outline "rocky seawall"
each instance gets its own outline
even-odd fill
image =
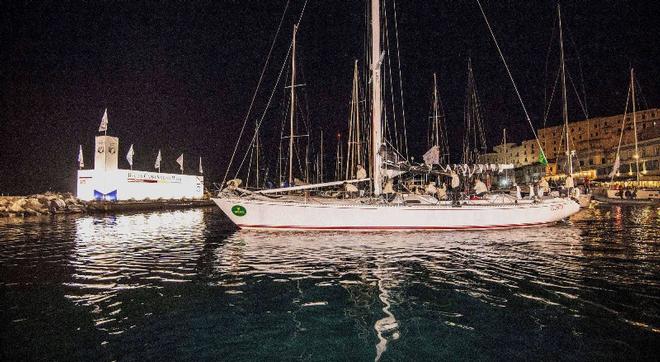
[[[15,216],[29,216],[50,214],[63,213],[83,213],[87,211],[86,205],[71,194],[69,193],[47,193],[27,196],[0,196],[0,217]]]
[[[119,201],[115,202],[107,201],[83,201],[78,199],[70,193],[46,193],[26,196],[0,196],[0,217],[30,216],[56,214],[81,213],[92,213],[115,212],[162,209],[181,208],[212,206],[213,202],[209,199],[193,200],[188,199],[170,200],[163,200]]]

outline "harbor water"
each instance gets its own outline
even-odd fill
[[[652,206],[623,207],[602,205],[581,211],[567,222],[547,227],[498,231],[419,233],[273,233],[236,231],[217,208],[103,215],[62,215],[0,220],[1,360],[351,360],[355,361],[460,360],[655,360],[660,342],[660,209]]]

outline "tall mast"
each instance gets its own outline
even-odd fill
[[[638,141],[637,135],[636,124],[636,108],[635,91],[634,74],[634,70],[632,67],[630,71],[631,79],[631,91],[632,101],[633,123],[634,136],[635,146],[635,152],[634,157],[636,164],[636,180],[638,184],[640,180],[639,165]]]
[[[293,34],[292,46],[291,79],[291,87],[290,96],[291,100],[290,111],[290,124],[289,147],[289,171],[288,180],[290,186],[293,182],[293,157],[294,135],[294,123],[295,101],[295,64],[296,42],[297,25],[294,25]]]
[[[568,123],[567,97],[566,90],[565,67],[564,54],[563,39],[562,24],[560,6],[558,3],[557,7],[558,9],[559,27],[560,43],[561,65],[562,90],[563,106],[563,113],[564,123],[566,138],[566,152],[568,163],[568,176],[572,176],[573,171],[572,156],[570,152],[570,135]]]
[[[434,101],[433,106],[433,130],[435,141],[431,146],[439,146],[440,137],[439,136],[438,110],[437,82],[436,73],[434,73],[433,76],[434,87],[433,96]]]
[[[260,173],[259,166],[259,154],[260,150],[259,129],[257,128],[256,131],[257,132],[256,137],[255,143],[256,157],[256,187],[259,188],[260,186],[260,176],[259,171]],[[255,119],[255,127],[257,127],[258,127],[257,121]]]
[[[503,141],[504,159],[504,164],[508,164],[507,151],[506,143],[507,145],[506,134],[506,128],[504,128],[503,131]],[[505,169],[505,178],[508,182],[508,169]]]
[[[361,125],[359,111],[359,90],[358,63],[355,59],[354,67],[352,93],[351,102],[351,107],[349,119],[349,130],[346,169],[345,178],[350,179],[358,164],[363,165],[362,160],[362,154],[360,148],[362,147],[360,127]]]
[[[320,135],[320,163],[319,167],[320,171],[320,183],[324,182],[324,145],[323,130],[321,130]]]
[[[381,53],[380,42],[380,0],[371,0],[371,33],[372,37],[371,56],[372,88],[372,136],[371,134],[372,142],[371,147],[372,159],[371,166],[372,170],[373,190],[374,195],[377,196],[382,193],[382,181],[380,148],[382,141],[381,130],[382,132],[381,115],[382,106],[381,89],[380,58]]]

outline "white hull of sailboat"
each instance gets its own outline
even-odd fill
[[[526,202],[515,204],[464,205],[460,207],[452,207],[448,205],[375,205],[350,203],[340,204],[326,204],[245,199],[230,197],[223,197],[212,199],[237,227],[244,229],[282,230],[349,230],[353,231],[418,230],[463,230],[500,229],[529,227],[557,222],[579,211],[579,205],[571,199],[548,199],[538,203]]]

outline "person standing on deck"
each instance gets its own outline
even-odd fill
[[[476,178],[474,184],[474,191],[476,195],[476,196],[483,197],[488,191],[487,186],[478,178]]]
[[[440,186],[437,189],[436,194],[436,198],[439,200],[443,200],[447,198],[446,188],[445,184],[441,182]]]
[[[550,187],[547,180],[544,178],[542,178],[539,182],[538,186],[539,190],[539,196],[543,197],[544,193],[549,193],[550,191]]]
[[[452,170],[450,175],[451,177],[451,184],[452,200],[454,205],[456,205],[459,203],[460,189],[460,180],[456,172]]]

